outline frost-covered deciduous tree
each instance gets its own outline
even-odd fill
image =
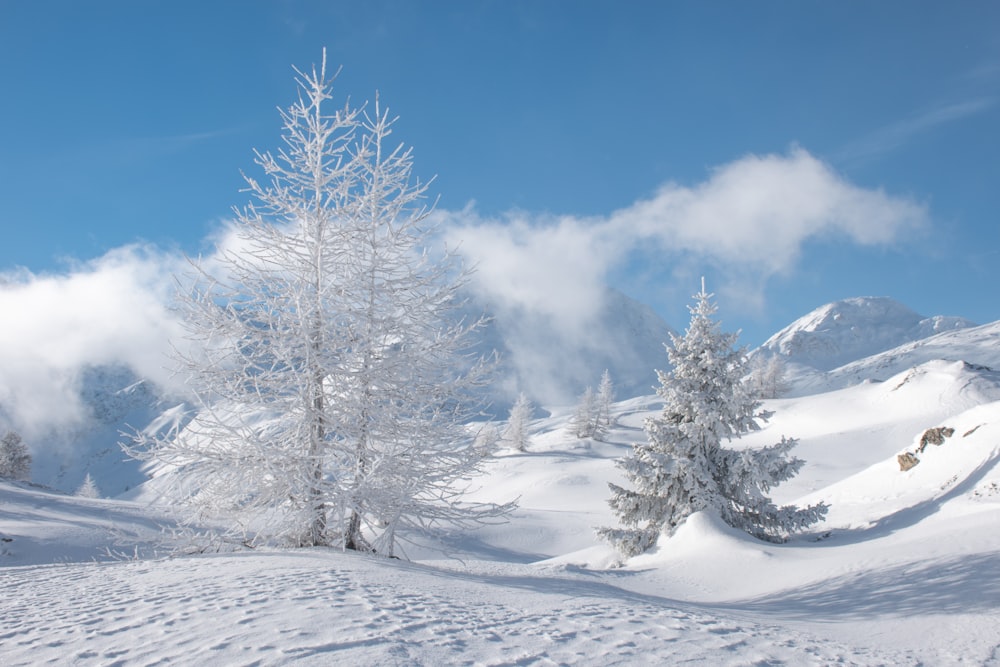
[[[85,476],[84,480],[78,488],[75,494],[76,496],[86,498],[100,498],[100,491],[89,472]]]
[[[579,438],[591,438],[599,440],[606,434],[606,429],[601,420],[601,414],[597,396],[590,386],[585,391],[581,396],[576,409],[570,421],[572,432]]]
[[[746,374],[747,358],[744,350],[734,348],[738,334],[723,333],[712,317],[717,310],[703,285],[691,310],[692,318],[684,336],[672,336],[673,348],[668,350],[672,371],[658,373],[661,385],[657,393],[665,401],[661,415],[646,420],[647,442],[634,444],[632,453],[616,462],[633,488],[627,489],[612,483],[610,504],[624,528],[601,528],[598,533],[628,558],[643,552],[655,544],[661,533],[671,534],[691,514],[704,510],[715,512],[728,524],[763,540],[782,541],[790,534],[820,520],[828,509],[823,503],[805,508],[777,506],[766,496],[771,487],[795,475],[804,463],[789,454],[797,441],[783,437],[780,443],[760,449],[737,450],[724,447],[722,443],[759,428],[758,420],[767,418],[751,385],[742,381]]]
[[[602,374],[596,399],[598,408],[598,420],[601,425],[609,427],[612,425],[613,421],[611,413],[611,406],[615,399],[615,393],[609,370],[606,369]]]
[[[490,520],[510,511],[507,505],[463,503],[464,480],[479,470],[483,453],[467,423],[480,412],[479,390],[488,379],[492,363],[469,356],[480,321],[463,321],[454,316],[467,274],[453,253],[431,253],[435,230],[425,201],[426,185],[413,179],[411,150],[389,142],[394,120],[377,100],[372,108],[330,107],[333,77],[328,77],[324,64],[308,73],[298,71],[299,100],[284,113],[284,149],[256,155],[267,181],[245,177],[255,202],[237,212],[231,249],[224,251],[218,266],[199,266],[194,287],[181,296],[196,353],[180,357],[197,398],[198,415],[181,431],[139,434],[130,451],[168,469],[200,514],[229,517],[228,532],[243,540],[278,538],[299,546],[324,545],[393,555],[403,528],[427,528],[444,522],[465,526]]]
[[[23,481],[30,479],[32,459],[30,452],[17,431],[8,431],[0,441],[0,477]]]
[[[522,391],[510,411],[507,425],[504,431],[503,440],[507,442],[511,448],[521,451],[526,451],[529,440],[528,428],[534,411],[531,402]]]
[[[753,384],[761,398],[768,399],[778,398],[788,391],[788,383],[786,382],[787,366],[783,358],[777,355],[765,356],[756,353],[750,361],[750,371],[747,380]]]

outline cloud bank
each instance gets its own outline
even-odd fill
[[[85,367],[109,364],[128,364],[137,374],[165,387],[173,382],[168,366],[169,341],[180,336],[180,324],[168,307],[173,287],[172,275],[180,266],[181,258],[140,245],[116,249],[98,259],[75,267],[64,275],[35,275],[22,271],[0,275],[0,309],[5,315],[0,331],[0,408],[9,428],[15,428],[29,438],[56,430],[76,427],[88,417],[78,395],[80,373]]]

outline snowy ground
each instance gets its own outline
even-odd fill
[[[564,414],[536,422],[529,452],[500,451],[476,494],[501,501],[520,495],[520,507],[511,523],[460,536],[439,536],[452,557],[447,559],[422,544],[409,547],[410,563],[317,549],[164,558],[154,549],[170,517],[134,502],[69,498],[26,486],[0,483],[0,665],[298,664],[424,665],[643,664],[828,665],[1000,665],[1000,378],[956,363],[933,362],[889,381],[772,403],[774,420],[745,444],[764,444],[785,434],[802,438],[798,453],[809,461],[802,474],[774,495],[783,501],[823,499],[832,505],[828,519],[816,530],[782,545],[761,543],[721,525],[709,515],[697,515],[656,550],[617,567],[614,554],[594,540],[593,527],[611,522],[605,482],[618,476],[611,462],[642,436],[641,419],[656,405],[648,398],[619,403],[619,425],[603,443],[577,440],[566,431]],[[900,473],[895,454],[914,450],[924,429],[944,425],[956,430],[941,446],[928,445],[917,468]]]

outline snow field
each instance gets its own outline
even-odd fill
[[[848,647],[812,635],[685,603],[625,591],[587,573],[556,573],[529,567],[507,567],[484,576],[320,550],[220,556],[157,561],[60,565],[0,570],[4,591],[2,644],[5,665],[73,664],[382,665],[683,664],[917,664],[916,658],[905,653]]]
[[[569,410],[531,424],[528,451],[501,450],[489,463],[473,499],[503,501],[519,495],[520,507],[510,523],[403,544],[411,563],[328,550],[260,551],[155,560],[155,546],[170,518],[152,507],[131,502],[71,498],[28,486],[0,483],[0,542],[0,663],[7,665],[216,665],[354,664],[365,665],[631,665],[656,664],[755,665],[1000,665],[1000,405],[995,374],[958,363],[933,362],[888,380],[809,397],[768,402],[776,412],[767,428],[737,446],[771,443],[783,434],[802,439],[796,453],[809,461],[799,476],[773,490],[783,502],[829,501],[832,510],[821,525],[783,545],[759,542],[703,513],[695,514],[668,541],[621,567],[616,553],[595,539],[594,528],[610,523],[607,482],[618,477],[613,463],[641,433],[642,419],[658,406],[649,396],[616,404],[617,425],[603,442],[576,439],[568,429]],[[900,472],[895,455],[915,449],[925,428],[950,425],[956,432],[940,446],[929,445],[911,471]],[[111,560],[110,551],[142,560]]]

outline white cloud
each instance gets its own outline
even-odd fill
[[[794,148],[784,155],[747,156],[713,170],[704,181],[691,187],[667,183],[652,196],[603,217],[577,218],[515,212],[495,220],[484,219],[472,209],[439,213],[449,245],[457,248],[476,269],[472,285],[500,318],[504,336],[521,379],[530,382],[536,395],[558,396],[557,387],[548,387],[557,369],[580,362],[581,351],[599,351],[608,347],[609,331],[601,313],[611,275],[656,283],[659,292],[685,302],[709,267],[717,282],[710,288],[748,311],[763,309],[768,279],[794,271],[805,243],[819,239],[845,239],[858,245],[893,244],[907,231],[926,223],[927,213],[923,205],[852,184],[802,148]],[[620,282],[616,286],[630,294],[630,286]],[[683,321],[669,323],[682,329]]]
[[[798,147],[787,155],[747,156],[714,170],[708,180],[694,187],[667,185],[651,199],[637,203],[612,215],[608,221],[620,237],[631,237],[633,243],[653,242],[666,251],[683,251],[767,276],[792,270],[806,240],[839,235],[861,245],[885,244],[897,239],[902,230],[925,223],[926,213],[923,205],[850,184],[828,166]]]
[[[828,238],[846,239],[860,245],[888,244],[927,221],[926,207],[910,200],[854,185],[802,148],[794,148],[785,155],[747,156],[713,170],[705,181],[691,187],[668,183],[652,196],[602,218],[538,217],[520,214],[500,220],[481,220],[473,210],[447,214],[449,241],[478,267],[477,286],[499,304],[550,314],[576,327],[595,311],[608,275],[639,253],[660,262],[644,270],[661,273],[665,280],[688,272],[676,269],[681,262],[714,267],[727,283],[718,289],[741,292],[748,300],[763,303],[762,291],[769,277],[793,271],[806,241]],[[694,287],[688,284],[681,293],[688,294]]]
[[[43,430],[75,427],[86,417],[77,394],[79,371],[88,366],[115,363],[126,363],[142,376],[167,387],[171,381],[167,355],[169,340],[181,333],[178,321],[166,306],[173,289],[173,274],[181,258],[159,253],[147,247],[131,246],[117,249],[96,260],[77,267],[65,275],[33,275],[24,271],[0,278],[0,312],[6,313],[0,331],[0,405],[14,427],[29,435]]]
[[[495,301],[497,305],[521,308],[533,313],[577,324],[584,322],[598,310],[605,276],[614,257],[600,247],[600,226],[595,227],[587,221],[568,217],[546,219],[540,223],[526,214],[510,214],[501,221],[485,221],[469,210],[456,214],[447,214],[445,225],[448,239],[475,267],[473,282],[478,292]]]

